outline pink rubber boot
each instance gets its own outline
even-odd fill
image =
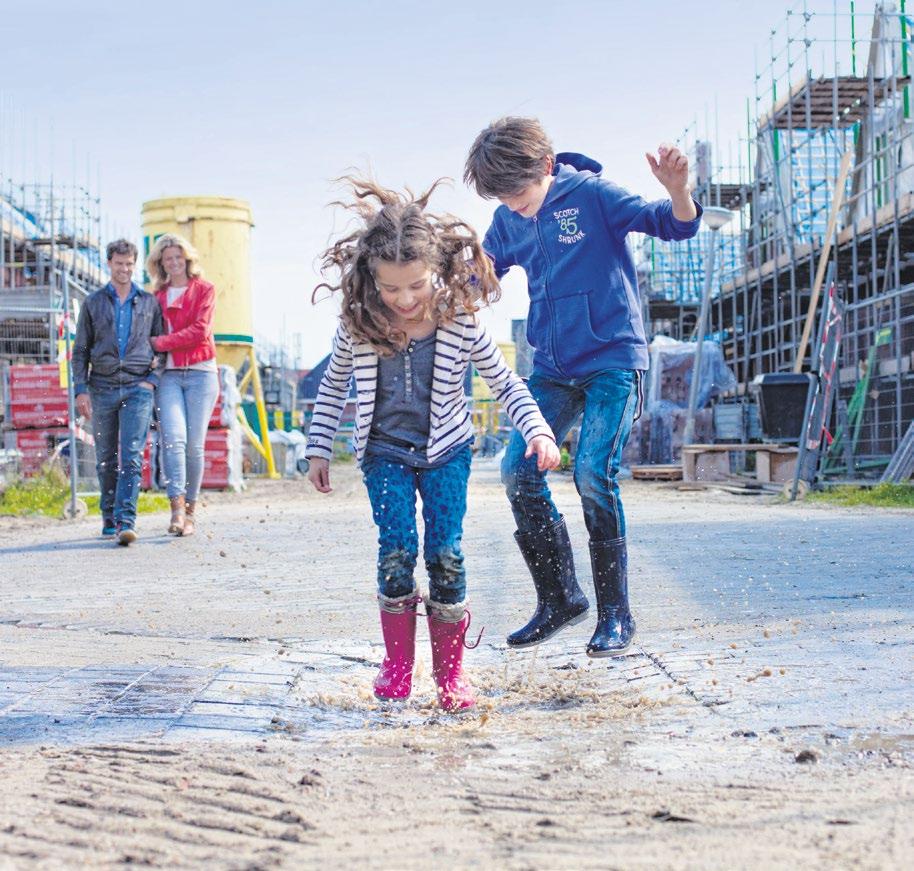
[[[415,595],[395,604],[381,603],[380,612],[382,631],[386,650],[386,654],[374,682],[374,693],[377,698],[383,700],[409,699],[415,660],[416,608],[422,597]]]
[[[445,710],[453,712],[470,708],[475,705],[475,698],[472,687],[463,672],[462,667],[466,633],[470,622],[470,615],[467,610],[458,622],[447,622],[435,616],[433,606],[428,609],[428,623],[432,649],[433,671],[440,706]]]

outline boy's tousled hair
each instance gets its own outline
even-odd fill
[[[340,291],[342,295],[341,321],[355,341],[369,342],[381,356],[389,356],[406,346],[406,334],[394,326],[392,314],[383,302],[375,281],[375,269],[378,262],[399,263],[423,262],[431,270],[434,292],[429,309],[439,323],[453,320],[460,310],[475,312],[481,304],[495,302],[501,293],[491,260],[485,253],[474,230],[464,222],[451,215],[434,215],[425,211],[430,197],[442,180],[438,180],[423,194],[415,196],[407,189],[405,195],[382,187],[373,181],[348,176],[338,180],[350,186],[355,201],[349,203],[335,202],[354,213],[360,218],[360,227],[328,248],[322,256],[322,274],[337,279],[324,281],[313,292],[312,303],[320,290]]]
[[[464,181],[475,189],[480,196],[487,198],[514,196],[530,185],[540,180],[548,170],[548,162],[555,157],[552,144],[539,121],[535,118],[505,117],[492,123],[479,134],[470,149],[465,166]]]

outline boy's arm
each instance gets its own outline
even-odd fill
[[[483,249],[493,262],[494,270],[499,281],[506,274],[511,266],[515,265],[513,258],[509,256],[505,249],[497,224],[497,217],[494,218],[483,240]]]
[[[620,238],[633,231],[655,236],[667,241],[682,240],[694,236],[698,229],[702,212],[701,206],[692,198],[688,178],[688,159],[676,148],[667,144],[659,146],[657,157],[650,153],[645,154],[653,174],[668,192],[671,199],[648,202],[607,181],[600,179],[601,203],[607,223],[611,231]]]
[[[341,417],[347,403],[353,368],[353,356],[351,339],[341,323],[333,341],[333,348],[329,362],[321,380],[309,430],[306,451],[307,458],[316,457],[331,460],[333,452],[333,443]]]
[[[555,442],[555,437],[524,382],[509,367],[497,345],[492,341],[483,325],[476,323],[476,335],[470,355],[477,370],[486,382],[496,399],[504,408],[515,426],[528,444],[537,436],[545,436]]]
[[[671,199],[648,202],[641,197],[630,193],[612,182],[602,179],[596,179],[600,194],[599,198],[605,221],[612,234],[622,239],[630,232],[641,232],[668,241],[684,240],[692,237],[697,233],[702,213],[702,207],[688,195],[688,199],[695,209],[695,217],[688,221],[681,220],[675,216],[673,203]]]

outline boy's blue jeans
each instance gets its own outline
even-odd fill
[[[108,388],[90,389],[93,431],[96,451],[96,467],[100,490],[100,507],[104,520],[112,520],[123,527],[134,528],[146,437],[152,413],[154,398],[153,390],[138,384]]]
[[[425,526],[424,557],[429,579],[429,597],[434,603],[455,604],[464,602],[466,587],[464,559],[461,549],[462,523],[466,510],[466,494],[472,453],[468,445],[443,465],[432,469],[418,469],[385,457],[369,455],[363,460],[362,470],[379,536],[379,552],[377,568],[378,590],[383,597],[393,599],[410,595],[416,589],[413,574],[418,555],[418,536],[416,520],[416,492],[422,497],[422,514]]]
[[[560,380],[534,371],[526,384],[560,444],[579,415],[583,412],[580,436],[575,457],[574,480],[582,502],[585,522],[591,541],[606,541],[625,536],[625,519],[616,478],[625,444],[630,434],[639,398],[639,373],[634,370],[609,369],[581,378]],[[510,441],[502,463],[502,477],[520,534],[540,533],[557,521],[560,514],[553,501],[543,472],[538,471],[535,456],[524,459],[526,446],[519,432],[515,431]]]

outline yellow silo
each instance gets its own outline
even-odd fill
[[[199,252],[205,278],[214,284],[216,292],[215,335],[218,363],[230,365],[239,371],[253,344],[253,327],[249,262],[250,230],[253,225],[251,209],[245,201],[224,197],[175,197],[146,201],[142,207],[142,216],[145,256],[160,236],[167,233],[176,233],[187,239]]]
[[[248,202],[226,197],[173,197],[148,201],[142,204],[142,222],[146,257],[159,237],[167,233],[175,233],[187,239],[198,251],[205,278],[214,285],[216,294],[214,331],[218,363],[231,366],[239,373],[246,360],[249,364],[247,372],[239,384],[242,395],[250,385],[256,402],[261,439],[249,426],[240,408],[238,420],[252,444],[264,457],[269,475],[277,478],[268,433],[267,418],[254,347],[249,255],[252,214]]]

